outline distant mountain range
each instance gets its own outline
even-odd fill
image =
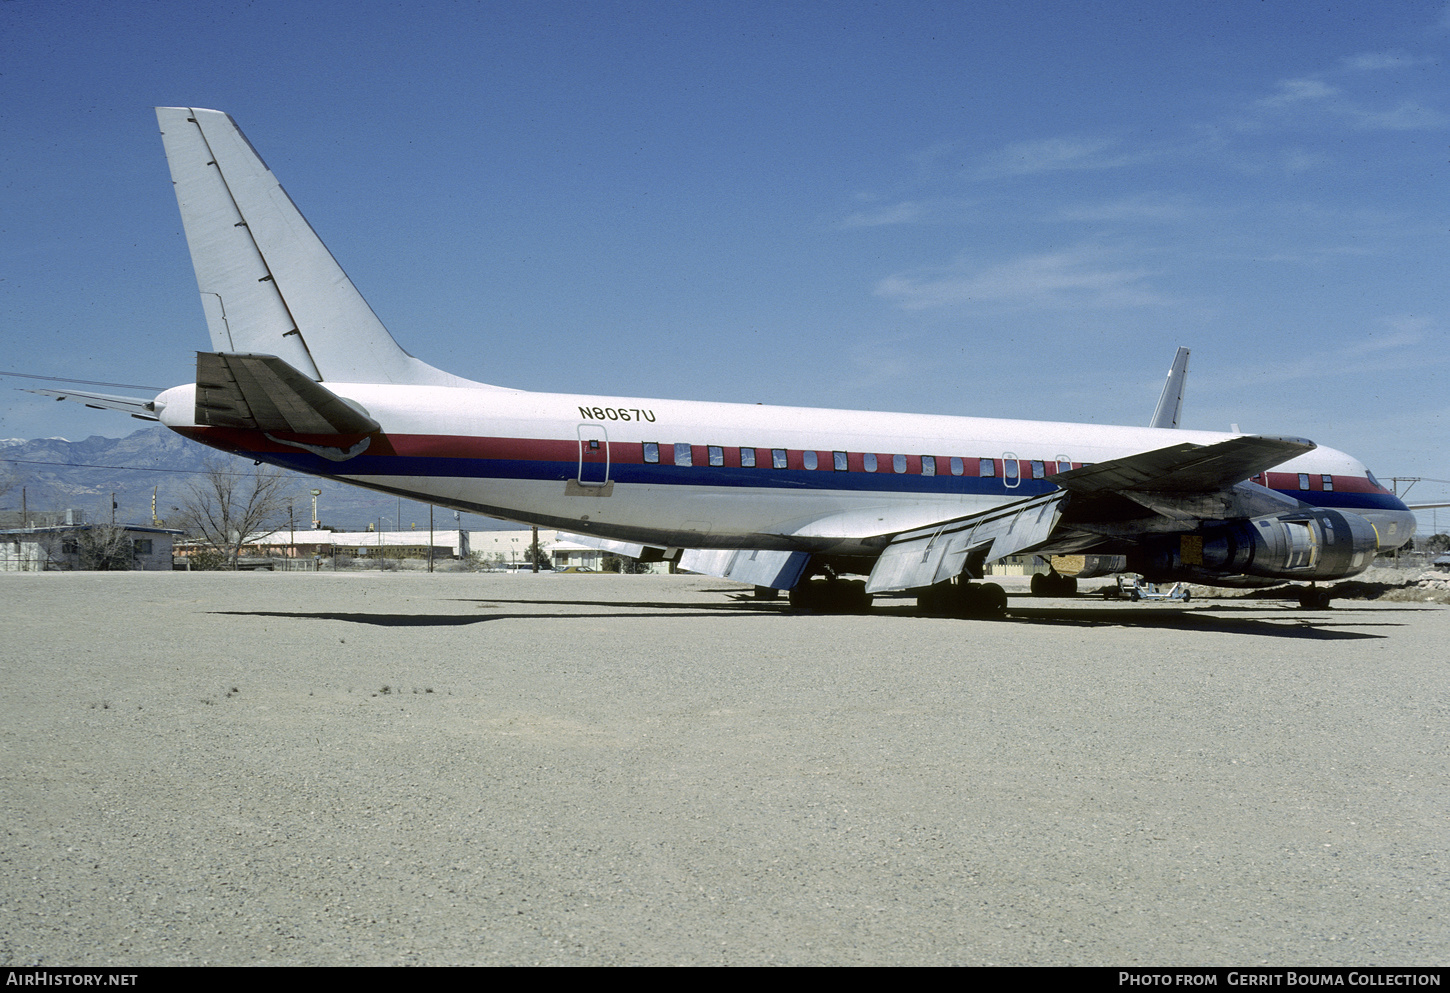
[[[7,523],[25,505],[30,512],[81,509],[89,522],[109,521],[111,494],[115,493],[117,523],[151,524],[153,489],[157,517],[163,521],[185,502],[191,487],[211,462],[243,472],[251,469],[251,461],[212,450],[157,425],[118,439],[93,436],[81,442],[62,439],[0,440],[0,489],[11,483],[10,491],[0,494],[0,512]],[[411,524],[427,529],[429,506],[291,472],[287,473],[295,480],[294,519],[302,527],[311,519],[310,488],[322,489],[318,509],[323,525],[339,530],[363,530],[380,522],[384,530],[407,530]],[[518,526],[464,513],[459,524],[475,531]],[[452,510],[435,510],[436,527],[455,528]]]

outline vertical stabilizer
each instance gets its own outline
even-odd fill
[[[1158,428],[1179,428],[1190,350],[1185,347],[1178,347],[1149,427]]]
[[[399,347],[227,113],[191,108],[157,108],[156,112],[215,351],[275,355],[313,379],[346,382],[451,385],[472,385],[419,361]]]

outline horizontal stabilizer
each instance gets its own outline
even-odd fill
[[[871,573],[866,588],[868,593],[925,588],[961,575],[971,554],[981,552],[983,561],[993,561],[1037,547],[1049,538],[1061,515],[1067,494],[1060,491],[1006,505],[989,512],[951,520],[898,535],[882,553]]]
[[[134,417],[146,420],[159,420],[159,406],[155,401],[123,396],[68,390],[34,389],[27,392],[54,397],[58,400],[68,400],[82,403],[92,408],[117,410],[129,413]]]
[[[198,352],[197,367],[195,424],[267,431],[284,431],[304,435],[367,435],[379,430],[380,424],[361,409],[306,376],[276,356],[264,355]]]
[[[1133,490],[1155,492],[1193,492],[1213,490],[1234,485],[1272,467],[1313,450],[1316,446],[1313,442],[1298,438],[1258,436],[1242,436],[1207,446],[1184,443],[1153,451],[1111,460],[1049,476],[1050,481],[1071,492],[1086,495]]]

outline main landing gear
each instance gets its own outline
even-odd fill
[[[950,581],[935,585],[924,590],[918,595],[918,605],[921,612],[928,616],[998,619],[1006,614],[1007,596],[1002,586],[992,583],[981,584]]]
[[[1068,597],[1075,596],[1077,592],[1077,580],[1075,576],[1064,576],[1053,570],[1046,574],[1034,574],[1031,579],[1030,588],[1034,596],[1043,597]]]
[[[1301,609],[1314,610],[1325,610],[1330,609],[1330,602],[1332,598],[1332,592],[1326,588],[1311,586],[1299,589],[1299,604]]]
[[[869,609],[873,597],[865,591],[865,581],[831,579],[802,581],[788,593],[791,607],[829,613],[861,613]]]

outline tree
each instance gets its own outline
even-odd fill
[[[290,477],[274,467],[255,465],[249,470],[239,470],[219,460],[209,459],[200,479],[191,484],[189,494],[180,509],[176,524],[209,549],[223,564],[235,569],[241,548],[249,538],[271,534],[281,529],[287,520],[289,503],[292,498]]]
[[[77,546],[79,568],[83,570],[106,571],[127,571],[134,567],[134,542],[125,527],[109,524],[96,524],[73,531]]]

